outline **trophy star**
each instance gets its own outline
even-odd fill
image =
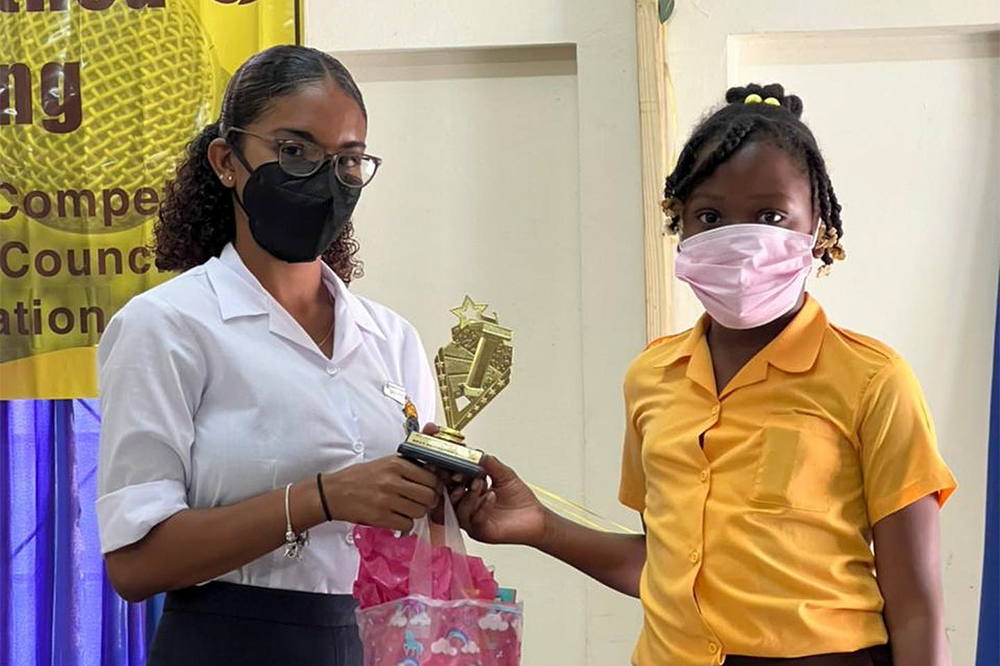
[[[464,328],[472,321],[477,321],[483,319],[484,313],[488,305],[485,303],[476,303],[470,296],[466,295],[462,304],[459,306],[450,310],[459,320],[459,327]]]

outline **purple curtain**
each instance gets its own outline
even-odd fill
[[[141,666],[145,660],[148,632],[155,624],[160,608],[159,600],[142,604],[127,604],[114,591],[106,578],[100,551],[95,509],[99,422],[97,400],[60,400],[56,401],[0,401],[0,666]]]

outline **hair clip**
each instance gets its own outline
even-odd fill
[[[661,203],[661,208],[666,217],[674,220],[680,217],[680,211],[681,203],[676,197],[670,197],[665,199]]]
[[[758,104],[763,103],[772,106],[780,107],[781,103],[779,99],[772,97],[762,98],[758,93],[751,93],[745,97],[744,104]]]

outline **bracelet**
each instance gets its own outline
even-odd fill
[[[325,518],[329,522],[333,520],[324,491],[322,480],[322,473],[318,473],[316,477],[318,491],[322,506]]]
[[[300,534],[295,533],[292,525],[290,511],[290,491],[293,484],[289,483],[285,489],[285,508],[286,522],[285,545],[285,556],[291,558],[298,559],[302,558],[304,548],[308,542],[309,538],[308,530]]]

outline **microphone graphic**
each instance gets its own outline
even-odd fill
[[[212,43],[189,0],[173,0],[161,8],[131,9],[126,2],[115,2],[103,10],[85,10],[76,2],[66,3],[67,11],[0,13],[0,63],[14,63],[0,79],[0,114],[7,114],[0,126],[0,196],[5,200],[1,210],[13,208],[42,224],[63,231],[93,234],[119,232],[147,221],[161,198],[164,181],[171,177],[185,145],[201,128],[215,118],[225,81]],[[78,128],[68,124],[74,105],[80,112]]]

